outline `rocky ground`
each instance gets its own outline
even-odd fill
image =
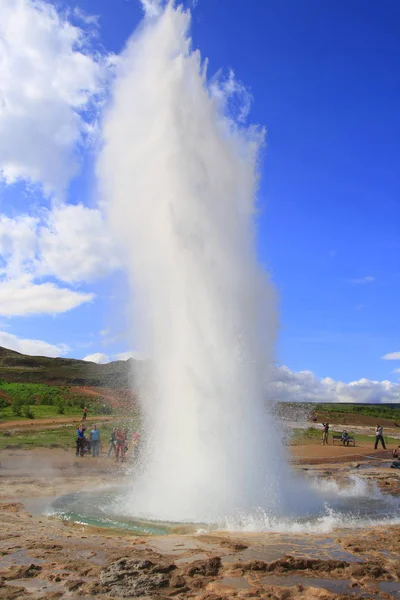
[[[5,450],[0,453],[0,598],[43,600],[90,598],[108,599],[117,598],[165,599],[170,598],[212,600],[236,598],[304,599],[379,598],[400,598],[400,525],[372,527],[359,530],[337,530],[328,534],[222,533],[136,537],[131,534],[85,526],[42,516],[38,507],[43,505],[52,497],[83,489],[92,489],[124,478],[124,468],[107,459],[76,458],[67,450],[57,449]],[[326,449],[313,443],[314,451],[297,449],[297,468],[307,470],[326,478],[343,479],[355,473],[362,478],[376,481],[381,490],[396,496],[400,495],[400,471],[388,468],[388,454],[377,453],[373,459],[365,458],[370,449],[360,450],[359,461],[338,460],[337,451],[331,457]],[[320,460],[313,464],[311,458]]]

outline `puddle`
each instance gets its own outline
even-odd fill
[[[305,540],[297,539],[283,538],[277,543],[272,543],[267,545],[253,546],[241,552],[232,553],[222,557],[223,563],[228,564],[234,562],[241,561],[262,560],[266,562],[270,562],[289,554],[295,556],[307,557],[313,559],[328,559],[343,560],[350,563],[361,562],[364,560],[345,551],[331,538],[315,540],[306,538]]]
[[[262,578],[259,582],[264,586],[272,585],[270,586],[294,587],[300,584],[305,587],[315,587],[327,590],[336,594],[359,595],[361,591],[360,587],[351,588],[351,580],[347,579],[343,580],[305,577],[293,576],[276,576],[273,575]],[[362,594],[363,598],[375,598],[378,596],[374,593],[365,592],[363,589]]]
[[[210,557],[207,554],[203,553],[195,553],[197,554],[193,554],[174,560],[175,564],[179,566],[182,565],[196,561],[201,560],[206,560]]]
[[[232,588],[236,590],[244,590],[249,589],[252,587],[244,578],[240,577],[225,577],[223,578],[216,583],[218,583],[218,587],[222,586]]]
[[[379,582],[379,587],[381,591],[391,594],[397,598],[400,598],[400,583],[398,582],[390,581],[392,582]]]
[[[25,549],[22,549],[3,556],[0,559],[0,568],[8,568],[12,566],[28,566],[34,562],[36,564],[41,564],[45,561],[39,559],[33,558],[28,555]]]

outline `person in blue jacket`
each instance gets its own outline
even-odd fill
[[[78,427],[77,433],[76,446],[76,456],[84,456],[85,433],[85,429],[82,424]]]

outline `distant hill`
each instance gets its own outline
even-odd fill
[[[117,388],[130,387],[134,383],[135,375],[144,363],[130,359],[126,361],[117,361],[106,364],[96,364],[77,359],[63,358],[53,358],[38,356],[29,356],[0,346],[0,379],[10,382],[27,383],[47,383],[53,385],[69,385]]]

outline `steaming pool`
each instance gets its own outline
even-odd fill
[[[318,481],[319,493],[325,496],[323,506],[317,512],[299,515],[271,516],[260,509],[250,514],[241,514],[231,518],[223,517],[217,523],[185,522],[167,522],[140,516],[129,515],[128,488],[123,487],[113,488],[109,487],[95,490],[70,493],[53,499],[46,507],[44,511],[47,516],[85,525],[130,532],[137,535],[148,535],[159,536],[175,534],[193,534],[201,532],[219,531],[297,533],[327,533],[338,528],[363,528],[380,524],[394,525],[400,523],[400,498],[387,494],[382,494],[375,485],[354,478],[348,485],[340,487],[333,481]]]

